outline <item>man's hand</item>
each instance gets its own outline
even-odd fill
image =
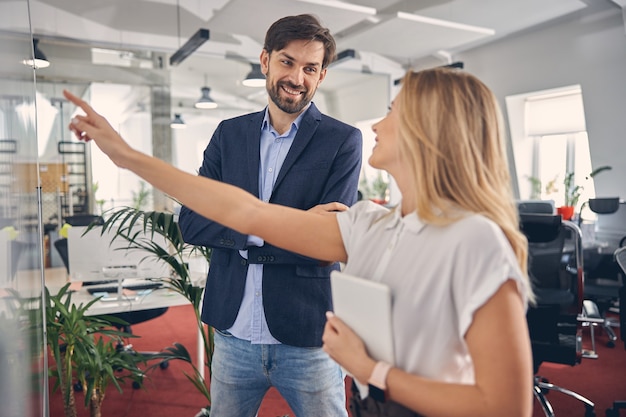
[[[324,215],[337,212],[345,211],[349,208],[346,205],[338,202],[333,202],[329,203],[316,205],[307,211],[311,212]]]

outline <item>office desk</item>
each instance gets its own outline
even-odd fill
[[[88,315],[99,315],[146,310],[155,308],[179,306],[190,303],[183,295],[165,287],[153,290],[146,294],[126,299],[107,301],[98,300],[88,309]],[[21,296],[32,297],[39,297],[40,279],[39,270],[32,271],[18,271],[16,282],[17,289]],[[51,294],[56,294],[69,280],[66,268],[45,268],[44,273],[45,284]],[[77,305],[86,304],[94,299],[94,295],[89,294],[86,289],[81,287],[74,291],[71,296],[72,302]],[[204,344],[202,334],[198,328],[198,353],[197,362],[200,373],[204,378]],[[195,285],[203,285],[204,274],[192,274]],[[195,321],[189,324],[195,326]]]
[[[146,310],[157,308],[178,306],[190,303],[185,297],[170,289],[165,287],[151,290],[145,293],[141,293],[131,296],[114,299],[114,294],[110,298],[112,299],[101,299],[89,307],[88,315],[97,315]],[[75,304],[86,304],[92,301],[96,296],[89,294],[85,288],[81,289],[72,293],[72,302]]]
[[[118,300],[105,301],[99,300],[90,307],[88,313],[90,315],[97,315],[144,310],[156,308],[177,306],[188,304],[188,299],[167,287],[157,289],[145,294]],[[19,293],[23,296],[37,297],[40,285],[39,271],[18,271],[16,286]],[[56,294],[63,286],[69,282],[68,276],[65,268],[48,268],[44,270],[45,284],[51,294]],[[74,304],[85,304],[93,300],[94,296],[90,294],[77,282],[72,294],[72,300]]]

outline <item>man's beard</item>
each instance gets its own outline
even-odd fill
[[[300,90],[300,88],[287,82],[278,82],[267,89],[269,97],[278,108],[288,114],[294,114],[298,113],[308,105],[312,99],[315,91],[311,92],[307,91],[300,95],[300,99],[296,100],[290,97],[281,97],[280,92],[281,86],[284,85],[288,88],[294,90]]]

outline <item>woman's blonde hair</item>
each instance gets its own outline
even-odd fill
[[[400,113],[400,149],[410,168],[411,180],[415,182],[417,215],[424,221],[433,224],[449,224],[459,217],[459,209],[483,215],[496,223],[502,230],[514,251],[523,272],[527,276],[527,240],[520,231],[515,203],[511,189],[511,184],[505,148],[502,118],[498,103],[492,92],[476,77],[462,71],[446,68],[437,68],[416,72],[408,72],[403,79],[402,88],[396,99]],[[527,285],[531,299],[530,285]]]

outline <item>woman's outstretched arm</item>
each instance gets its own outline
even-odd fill
[[[95,111],[88,103],[65,90],[64,96],[84,111],[84,116],[76,116],[70,124],[70,128],[79,140],[88,141],[93,140],[102,151],[119,167],[130,170],[160,190],[172,196],[196,212],[204,216],[242,233],[256,235],[274,245],[314,258],[327,261],[346,261],[347,257],[335,215],[332,211],[343,211],[346,207],[340,203],[330,203],[323,205],[326,212],[320,210],[304,211],[283,206],[265,203],[240,188],[184,172],[163,161],[132,149],[111,126],[106,119]]]

